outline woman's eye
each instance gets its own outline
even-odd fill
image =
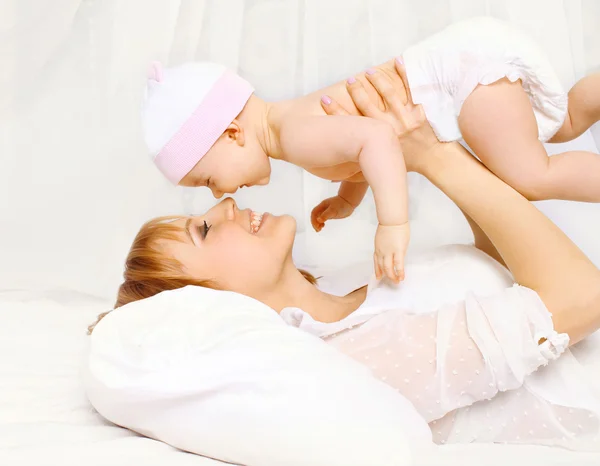
[[[199,226],[198,229],[200,235],[202,239],[205,239],[207,234],[211,227],[211,225],[207,225],[206,221],[204,221],[202,226]]]

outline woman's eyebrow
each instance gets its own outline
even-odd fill
[[[189,228],[190,228],[190,226],[192,218],[191,217],[186,221],[185,226],[185,231],[190,240],[193,244],[195,244]]]

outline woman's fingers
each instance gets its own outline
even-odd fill
[[[361,82],[352,77],[347,80],[347,89],[356,107],[362,115],[369,117],[376,118],[378,117],[380,112],[375,104],[374,105]]]
[[[338,102],[334,100],[331,97],[324,95],[321,99],[321,105],[324,111],[329,115],[350,115]]]
[[[414,106],[414,111],[416,116],[415,118],[416,123],[417,121],[417,126],[421,126],[423,123],[427,122],[427,118],[423,107],[420,103],[419,105]]]
[[[395,89],[391,80],[385,73],[380,72],[372,68],[366,71],[366,77],[382,98],[387,107],[391,108],[401,104],[397,90]]]
[[[407,77],[406,70],[402,57],[397,57],[394,61],[396,70],[402,81],[404,85],[407,97],[407,105],[411,106],[414,105],[410,88]]]
[[[374,88],[381,96],[387,108],[386,113],[388,117],[387,121],[389,121],[395,129],[398,136],[402,135],[413,126],[411,112],[413,107],[410,103],[405,105],[399,93],[394,86],[390,78],[382,72],[372,69],[367,72],[367,78]],[[411,97],[407,94],[409,99]]]

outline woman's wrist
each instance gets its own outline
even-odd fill
[[[466,153],[466,149],[457,142],[451,142],[449,143],[440,143],[433,146],[426,152],[417,157],[413,165],[412,170],[424,176],[432,181],[438,176],[448,170],[456,170],[456,164],[465,160],[465,155],[471,155]]]

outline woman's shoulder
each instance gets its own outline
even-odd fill
[[[456,244],[437,247],[408,256],[405,264],[406,278],[399,286],[385,280],[376,281],[371,273],[372,262],[358,263],[351,267],[327,275],[325,283],[320,284],[321,290],[340,296],[368,284],[368,291],[365,301],[358,309],[341,321],[333,323],[316,322],[309,314],[298,308],[286,308],[279,314],[285,322],[320,337],[326,336],[363,323],[382,312],[394,309],[399,309],[419,313],[432,312],[444,305],[465,300],[471,292],[481,296],[492,296],[512,286],[514,282],[510,273],[493,259],[473,246]]]

